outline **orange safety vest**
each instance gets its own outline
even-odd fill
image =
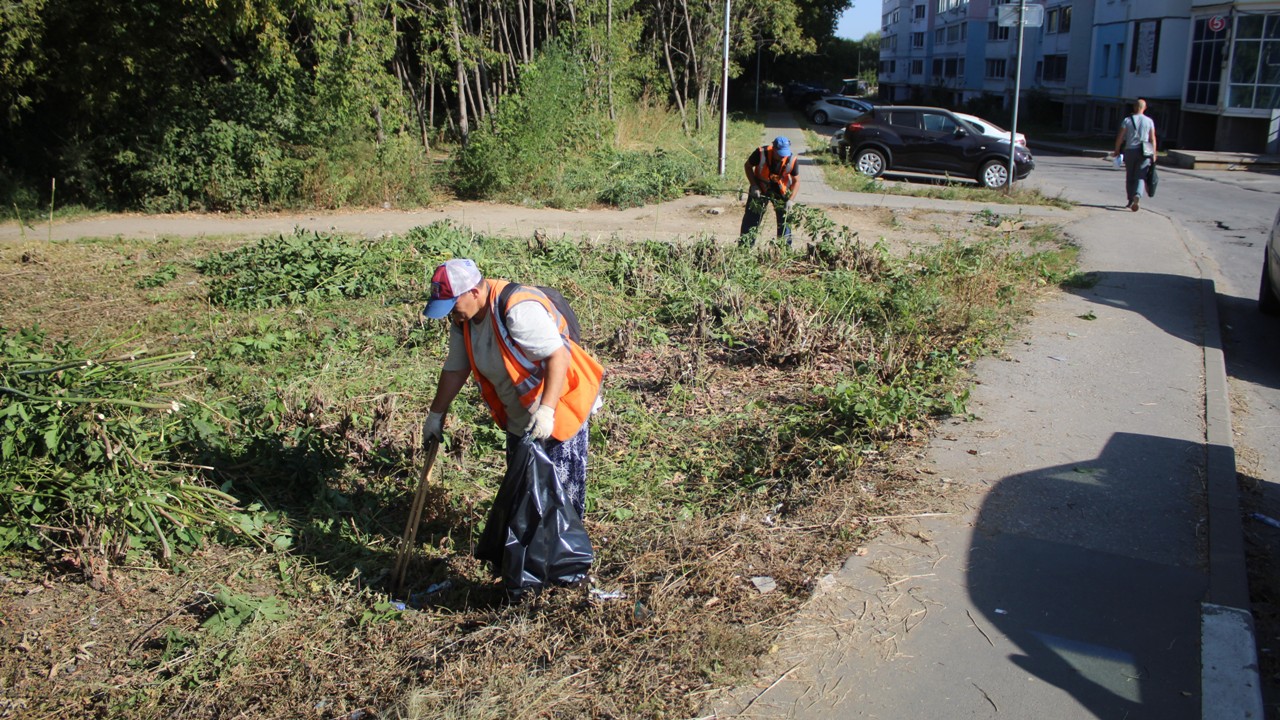
[[[538,301],[552,316],[570,353],[570,360],[563,393],[556,408],[552,438],[563,442],[576,435],[588,418],[601,391],[603,368],[595,359],[567,335],[567,323],[549,299],[535,288],[526,286],[509,297],[508,308],[527,300]],[[497,308],[498,297],[508,281],[490,279],[488,305],[490,323],[497,338],[507,372],[519,394],[519,401],[526,408],[531,408],[539,402],[542,393],[544,368],[542,363],[529,360],[510,337],[505,324],[505,308]],[[478,371],[472,351],[471,338],[472,322],[464,322],[463,327],[464,339],[472,374],[480,386],[482,396],[500,427],[507,430],[508,416],[495,386]]]
[[[759,147],[760,161],[755,170],[756,177],[765,183],[767,188],[772,181],[779,186],[784,196],[791,192],[791,188],[796,159],[795,153],[782,159],[780,170],[776,174],[772,169],[774,162],[774,150],[771,144]]]

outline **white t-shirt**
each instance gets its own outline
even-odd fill
[[[520,402],[519,395],[507,372],[490,314],[486,313],[483,320],[471,326],[472,351],[478,371],[492,384],[505,408],[508,419],[507,431],[517,435],[522,434],[530,419],[530,414]],[[506,313],[506,324],[509,335],[517,346],[530,361],[541,362],[566,345],[551,314],[538,301],[528,300],[516,304]],[[443,368],[448,371],[469,371],[471,366],[467,354],[463,331],[459,326],[450,324],[449,349]]]

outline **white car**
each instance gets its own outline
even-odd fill
[[[1280,314],[1280,213],[1278,213],[1270,233],[1267,245],[1265,246],[1258,304],[1259,310],[1265,314],[1274,315]]]
[[[842,127],[833,134],[829,141],[829,150],[833,153],[839,154],[846,128]]]
[[[806,114],[816,125],[823,125],[833,121],[842,124],[846,124],[870,110],[871,104],[858,99],[842,96],[828,96],[811,103],[806,110]]]
[[[989,136],[1007,141],[1010,135],[1009,131],[978,117],[964,113],[954,112],[953,114],[977,127],[983,135]],[[1016,134],[1016,144],[1026,148],[1027,145],[1026,138],[1024,134],[1020,132]]]

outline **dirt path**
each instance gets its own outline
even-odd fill
[[[743,207],[735,196],[689,196],[659,205],[621,210],[602,208],[571,210],[535,208],[477,202],[454,202],[435,208],[412,210],[375,210],[244,215],[198,214],[147,215],[143,214],[105,214],[84,218],[21,226],[13,221],[0,224],[0,252],[35,242],[92,238],[157,239],[164,237],[253,237],[293,232],[296,228],[319,232],[334,232],[372,237],[403,233],[413,228],[445,220],[488,234],[529,238],[538,231],[554,238],[601,240],[611,238],[668,240],[694,238],[705,234],[726,242],[737,238]],[[895,247],[937,242],[942,235],[964,232],[974,219],[968,208],[883,207],[869,204],[860,206],[831,206],[824,208],[830,218],[853,231],[866,242],[883,239]],[[772,234],[774,228],[772,217],[766,219],[761,231]]]

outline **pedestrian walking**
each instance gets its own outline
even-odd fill
[[[526,432],[534,441],[542,441],[579,517],[584,513],[589,417],[599,407],[603,367],[571,337],[565,315],[542,289],[483,277],[472,259],[452,259],[437,267],[431,279],[432,291],[423,315],[431,319],[451,318],[448,351],[423,428],[424,437],[442,438],[445,413],[470,376],[475,379],[493,420],[507,432],[507,463]]]
[[[1126,174],[1126,196],[1129,209],[1134,212],[1139,211],[1140,181],[1145,182],[1149,193],[1153,190],[1149,176],[1154,165],[1157,148],[1156,134],[1154,121],[1145,114],[1147,104],[1144,98],[1137,98],[1132,107],[1133,112],[1122,121],[1116,137],[1114,154],[1123,158]]]
[[[750,155],[743,165],[750,187],[745,211],[740,230],[740,244],[750,242],[749,233],[760,226],[766,209],[771,205],[774,209],[777,222],[777,238],[786,237],[790,244],[791,236],[788,214],[790,202],[798,189],[799,181],[797,164],[788,138],[780,135],[770,144],[759,147]]]

